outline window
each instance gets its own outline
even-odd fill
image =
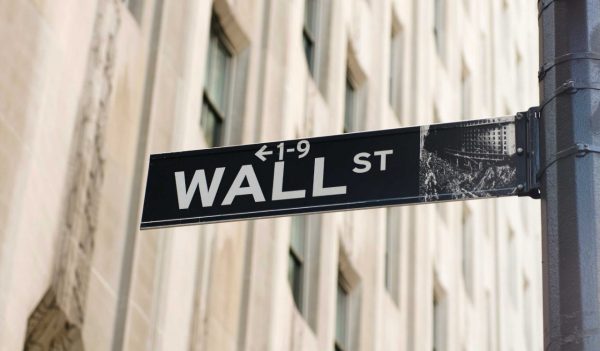
[[[349,338],[348,331],[349,319],[348,321],[349,313],[349,290],[348,285],[341,273],[338,273],[338,278],[336,300],[336,317],[335,340],[334,347],[335,351],[345,351],[349,350]]]
[[[518,270],[518,258],[516,240],[514,232],[510,227],[508,235],[508,248],[509,254],[506,256],[508,260],[508,268],[506,271],[506,279],[508,279],[508,284],[510,291],[510,299],[514,307],[516,307],[518,302],[519,277]]]
[[[292,224],[290,238],[289,258],[288,269],[288,277],[290,284],[294,301],[299,311],[303,314],[305,310],[304,295],[304,281],[305,267],[306,245],[306,222],[305,217],[300,216],[292,217]]]
[[[468,206],[469,205],[463,205],[463,209],[462,226],[463,230],[461,238],[462,242],[462,270],[464,286],[468,296],[472,299],[473,291],[473,249],[474,225],[473,216]]]
[[[481,51],[480,55],[481,63],[481,71],[480,75],[482,84],[481,95],[486,106],[489,105],[490,95],[491,90],[489,86],[490,74],[490,65],[489,61],[490,61],[489,49],[490,45],[486,34],[482,32],[480,38],[480,45]]]
[[[344,119],[343,132],[356,132],[363,126],[359,124],[359,117],[365,114],[366,82],[366,75],[360,64],[355,53],[356,51],[350,42],[348,43],[346,67]]]
[[[494,340],[494,335],[493,320],[494,322],[490,292],[488,291],[485,292],[486,324],[487,324],[486,328],[487,346],[487,350],[493,350]]]
[[[232,63],[232,55],[224,33],[215,15],[211,22],[211,27],[207,58],[206,71],[206,75],[200,124],[203,130],[208,146],[214,146],[221,145],[222,141],[223,127],[225,121],[229,99],[229,80],[231,75]]]
[[[123,3],[125,3],[128,9],[136,20],[139,22],[141,20],[143,5],[143,0],[123,0]]]
[[[444,60],[445,56],[445,0],[434,0],[434,21],[433,32],[435,41],[436,49],[441,59]]]
[[[439,327],[440,317],[440,308],[438,299],[435,293],[434,292],[433,301],[433,307],[432,330],[432,334],[433,338],[432,341],[433,347],[433,351],[438,351],[440,350],[439,339],[439,335],[438,337],[440,325]]]
[[[519,102],[523,101],[526,97],[526,90],[524,84],[524,80],[523,78],[527,76],[527,73],[525,72],[522,55],[518,51],[516,52],[515,61],[516,74],[515,83],[515,92],[518,92],[516,97]]]
[[[401,118],[401,111],[402,91],[401,87],[402,83],[403,47],[402,42],[402,33],[400,29],[397,25],[394,25],[394,21],[392,20],[393,26],[392,24],[389,61],[389,102],[397,118]]]
[[[399,261],[401,226],[400,208],[394,207],[396,208],[387,208],[386,213],[387,218],[386,229],[385,256],[385,286],[387,290],[396,304],[399,302],[399,286],[400,272]]]
[[[510,29],[509,9],[509,5],[508,1],[504,0],[502,3],[502,7],[499,15],[500,17],[499,23],[500,27],[500,33],[509,33]],[[500,35],[500,47],[499,49],[502,54],[501,57],[506,63],[509,56],[508,54],[510,41],[510,35]]]
[[[471,74],[463,60],[461,79],[461,118],[465,119],[471,116],[471,96],[472,92],[471,85]]]
[[[344,247],[343,241],[340,241],[338,263],[336,291],[335,331],[334,336],[334,350],[339,351],[346,351],[355,350],[359,342],[359,331],[361,308],[361,299],[362,293],[360,283],[360,278],[355,268],[351,262]]]
[[[317,30],[317,12],[319,4],[318,0],[305,0],[304,18],[303,33],[303,42],[305,54],[307,60],[308,66],[310,72],[314,77],[315,61],[315,50]]]
[[[441,351],[445,350],[445,319],[446,315],[445,310],[445,304],[443,300],[443,296],[439,292],[434,289],[433,300],[432,332],[432,351]]]
[[[357,100],[358,100],[356,88],[354,86],[350,78],[350,74],[347,74],[346,84],[345,91],[345,102],[344,119],[344,123],[343,132],[345,133],[355,131],[356,127],[356,120]]]
[[[525,334],[525,343],[528,350],[531,350],[535,349],[532,336],[535,335],[533,328],[533,317],[534,313],[533,308],[534,302],[532,301],[532,297],[529,280],[524,275],[523,280],[523,294],[526,301],[523,305],[522,313],[524,314],[524,318],[523,318],[525,326],[523,330]]]
[[[293,301],[298,311],[313,331],[315,330],[318,322],[318,310],[314,307],[318,305],[319,289],[320,259],[321,219],[319,215],[308,215],[306,216],[295,216],[291,218],[290,237],[290,241],[288,255],[288,280]]]

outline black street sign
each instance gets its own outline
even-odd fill
[[[465,199],[519,195],[528,189],[527,142],[527,126],[514,117],[505,117],[443,124],[347,134],[182,152],[151,155],[141,225],[141,229],[304,213]]]

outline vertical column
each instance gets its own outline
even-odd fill
[[[87,71],[77,113],[77,124],[74,131],[70,163],[72,165],[68,180],[66,199],[64,204],[59,252],[52,285],[29,318],[24,350],[51,348],[58,344],[65,349],[82,349],[81,331],[85,318],[85,308],[98,219],[98,215],[105,170],[105,156],[104,147],[109,104],[112,93],[116,51],[116,38],[120,27],[121,17],[118,0],[100,0],[98,4],[91,44],[88,55]]]

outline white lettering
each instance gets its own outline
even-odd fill
[[[179,172],[175,172],[176,185],[179,209],[188,209],[190,205],[196,190],[196,188],[199,188],[202,206],[207,207],[212,206],[224,172],[226,167],[220,167],[215,170],[210,186],[208,186],[206,176],[204,170],[196,170],[188,189],[186,189],[185,179],[185,175],[183,171]]]
[[[315,158],[315,162],[313,182],[313,197],[324,196],[337,195],[346,194],[347,188],[346,186],[328,187],[323,187],[324,170],[324,166],[325,158],[320,156],[319,158]]]
[[[383,151],[378,151],[374,152],[375,157],[376,156],[380,156],[380,169],[381,171],[385,171],[386,169],[386,159],[387,155],[389,155],[393,154],[393,150],[381,150]]]
[[[222,205],[231,205],[233,201],[236,196],[245,195],[252,195],[255,202],[264,202],[265,200],[262,190],[258,181],[252,165],[243,165],[240,169],[229,190],[222,203]],[[241,187],[243,180],[247,178],[249,186],[247,187]]]
[[[354,173],[363,173],[368,172],[371,168],[371,162],[367,160],[363,160],[362,158],[369,158],[370,154],[366,152],[362,152],[357,154],[354,156],[354,162],[355,164],[363,166],[363,168],[354,167],[353,170]]]
[[[304,198],[306,195],[306,190],[299,190],[283,191],[284,162],[285,161],[275,161],[272,195],[272,200],[283,200],[300,198]]]

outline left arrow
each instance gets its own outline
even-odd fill
[[[265,145],[263,145],[255,154],[262,162],[266,161],[266,159],[265,155],[269,155],[273,154],[273,151],[266,151],[267,146]]]

